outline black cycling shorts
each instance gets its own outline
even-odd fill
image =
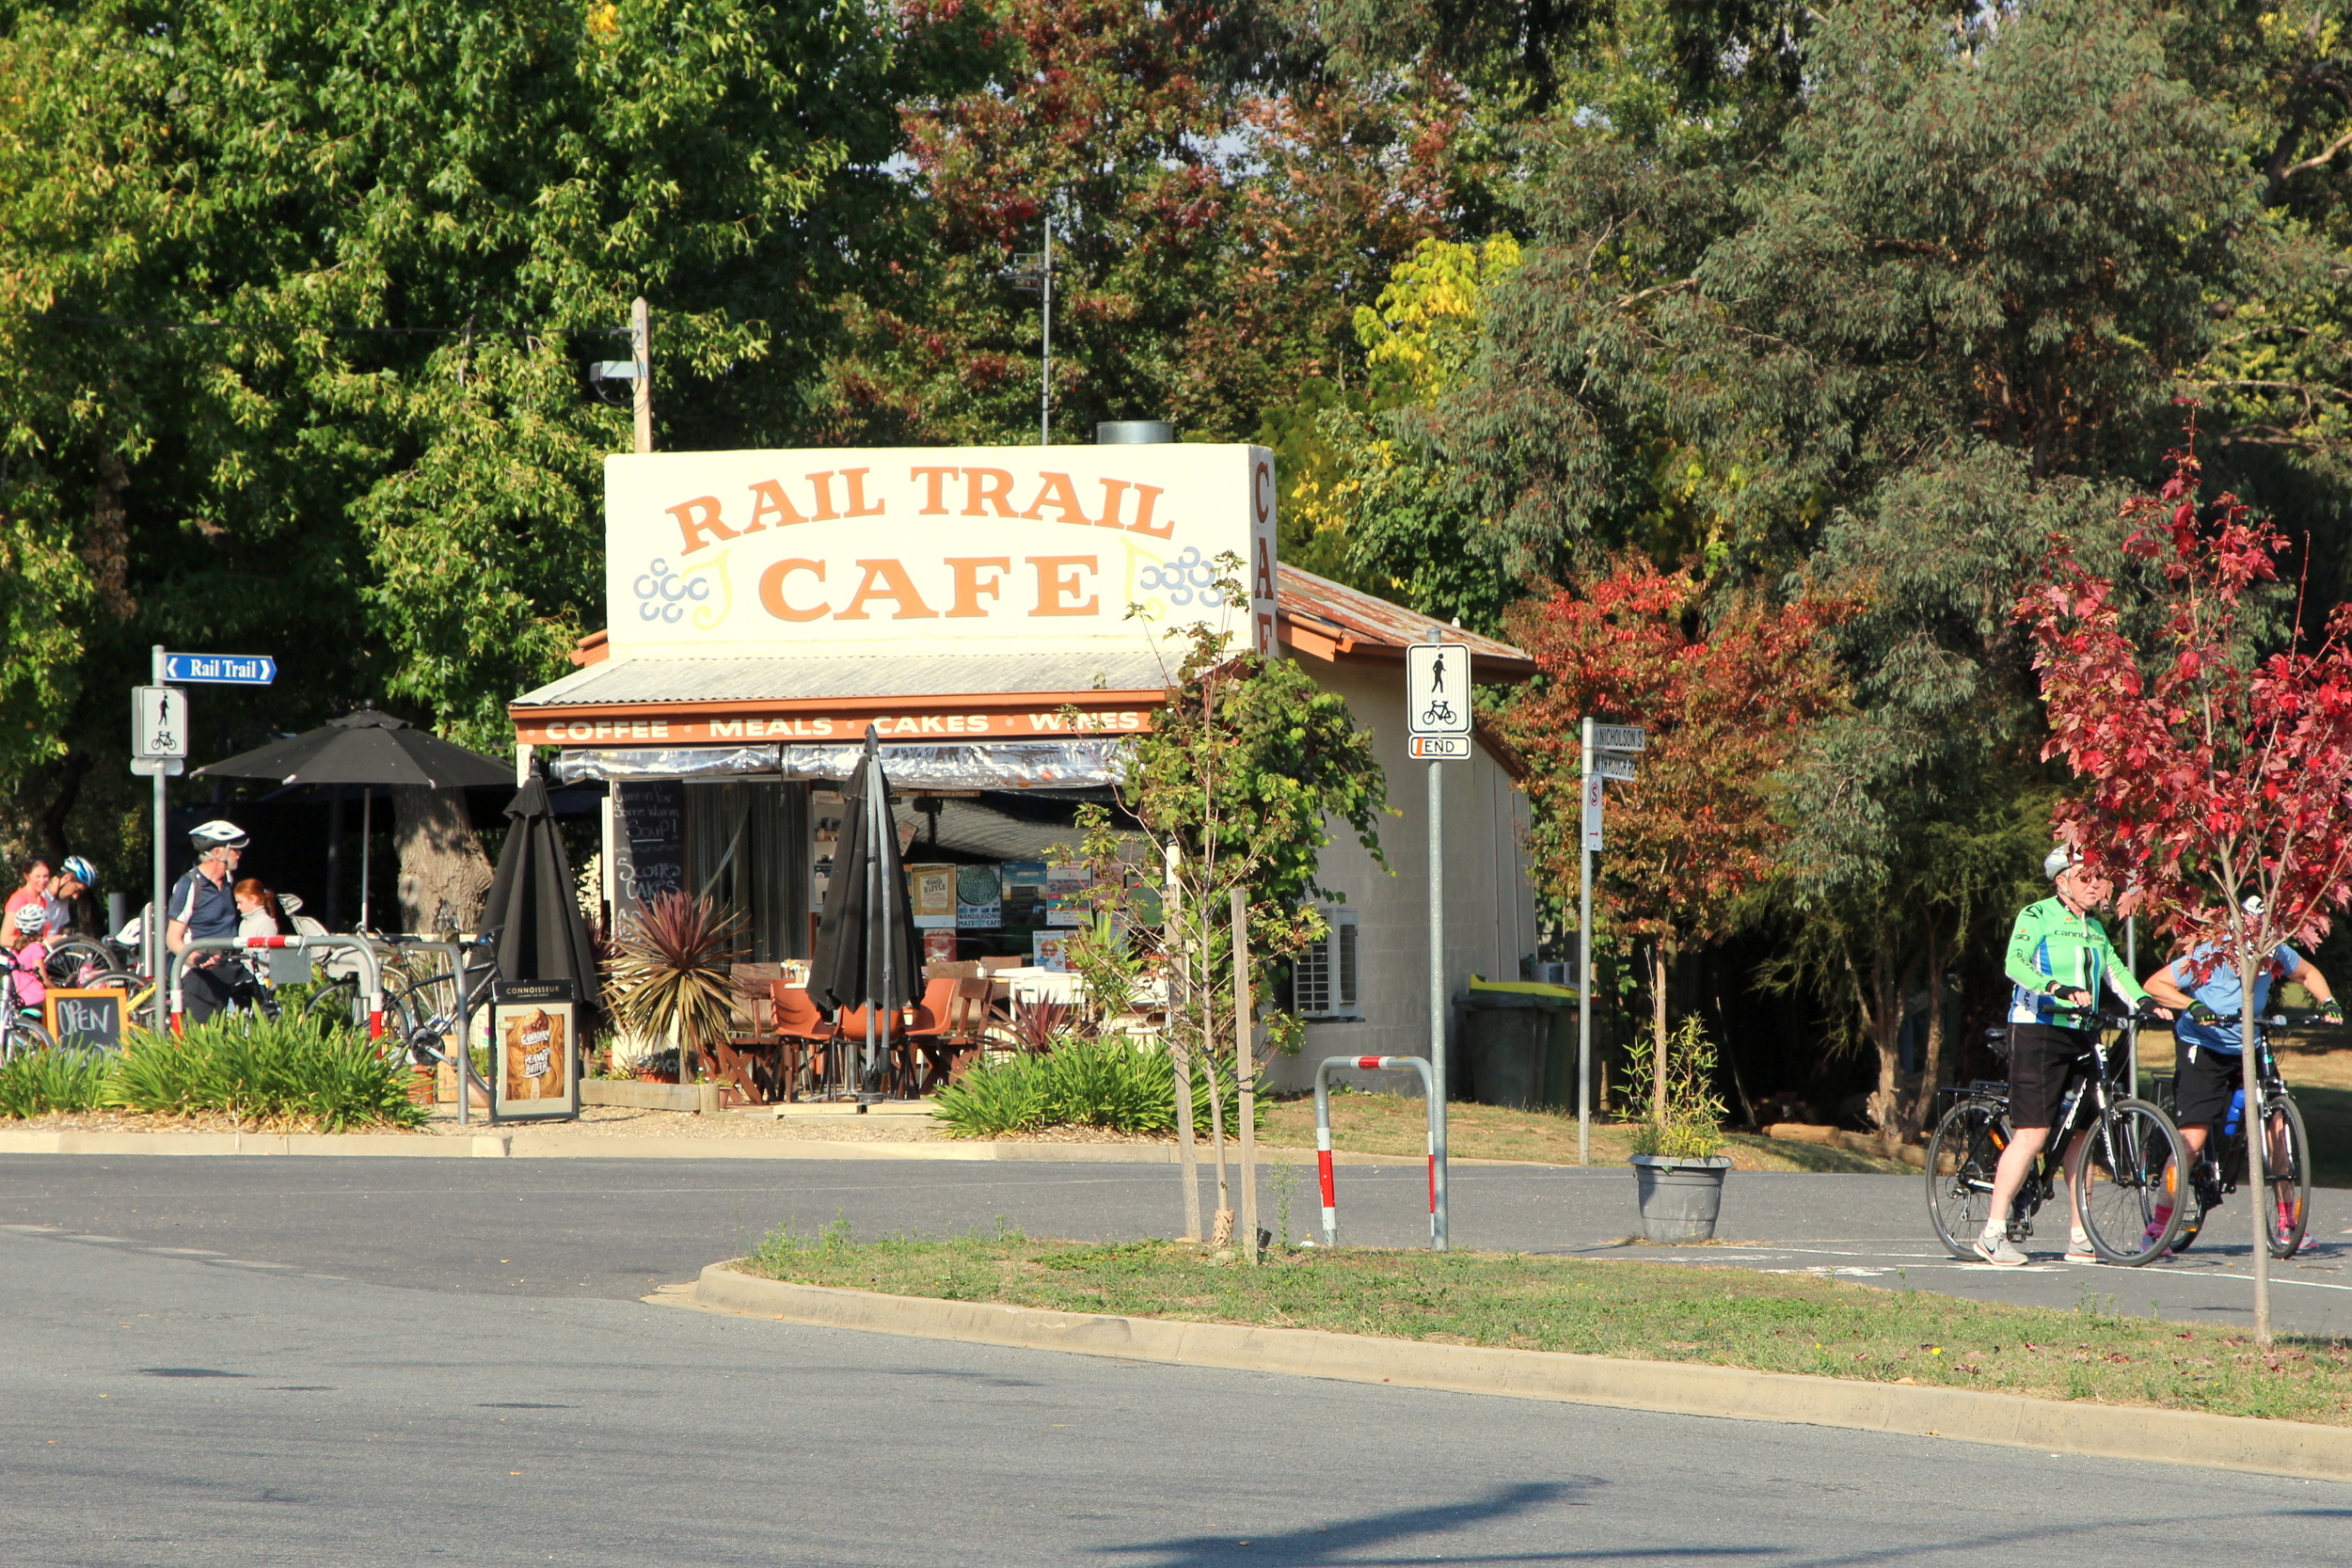
[[[2071,1085],[2089,1081],[2092,1069],[2092,1037],[2085,1031],[2037,1023],[2013,1023],[2010,1028],[2010,1049],[2009,1062],[2010,1110],[2012,1125],[2021,1129],[2052,1127]]]
[[[2242,1054],[2217,1053],[2208,1047],[2176,1046],[2175,1120],[2181,1126],[2217,1126],[2224,1118],[2232,1096],[2243,1083]]]

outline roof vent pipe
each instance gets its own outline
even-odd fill
[[[1170,444],[1176,442],[1176,430],[1171,421],[1153,420],[1099,421],[1096,427],[1097,444]]]

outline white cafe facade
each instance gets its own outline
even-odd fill
[[[553,782],[601,785],[604,897],[619,915],[671,889],[705,892],[740,914],[751,960],[806,958],[838,837],[838,785],[875,727],[930,958],[1054,958],[1066,918],[1051,847],[1070,842],[1078,803],[1113,799],[1129,737],[1148,730],[1183,656],[1177,631],[1203,620],[1263,653],[1295,659],[1371,733],[1396,814],[1380,822],[1385,871],[1341,824],[1319,869],[1333,937],[1300,963],[1288,1005],[1310,1022],[1305,1056],[1275,1064],[1275,1085],[1295,1087],[1321,1055],[1427,1053],[1426,766],[1406,756],[1404,647],[1426,635],[1425,619],[1277,560],[1274,456],[1251,445],[1168,444],[678,452],[612,456],[606,461],[605,630],[581,640],[573,673],[511,702],[517,748],[550,748]],[[1470,974],[1514,979],[1538,942],[1524,845],[1529,811],[1506,751],[1482,735],[1468,759],[1444,764],[1445,964],[1452,990]],[[1524,679],[1533,664],[1508,645],[1448,627],[1482,681]],[[1227,553],[1244,562],[1246,602],[1218,602],[1214,562]]]

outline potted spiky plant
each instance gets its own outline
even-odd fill
[[[710,899],[676,892],[656,898],[641,913],[622,920],[607,966],[607,1003],[620,1030],[645,1038],[674,1040],[678,1051],[680,1085],[692,1083],[695,1058],[712,1042],[723,1038],[735,1013],[737,989],[729,965],[739,954],[739,915],[720,913]]]
[[[1656,1064],[1637,1053],[1628,1074],[1630,1098],[1647,1107],[1646,1118],[1634,1126],[1631,1161],[1637,1180],[1637,1203],[1645,1238],[1658,1243],[1711,1240],[1717,1225],[1724,1183],[1732,1161],[1721,1154],[1726,1141],[1721,1126],[1726,1108],[1713,1087],[1717,1051],[1694,1019],[1686,1019],[1666,1043],[1662,1079]]]

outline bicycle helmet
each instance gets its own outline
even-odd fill
[[[2240,906],[2246,914],[2258,917],[2264,913],[2265,906],[2261,895],[2253,895],[2246,897]]]
[[[96,890],[98,882],[98,874],[93,864],[85,857],[74,855],[66,858],[58,868],[61,874],[71,878],[87,889]]]
[[[2059,845],[2053,848],[2045,858],[2042,866],[2045,876],[2054,880],[2066,871],[2081,863],[2081,855],[2073,846]]]
[[[47,911],[41,903],[36,901],[26,903],[16,910],[11,917],[11,922],[17,930],[29,934],[39,934],[44,930],[47,923]]]
[[[250,839],[242,829],[226,820],[217,819],[201,824],[192,830],[189,836],[192,847],[200,857],[214,849],[222,847],[241,849],[248,845]]]

